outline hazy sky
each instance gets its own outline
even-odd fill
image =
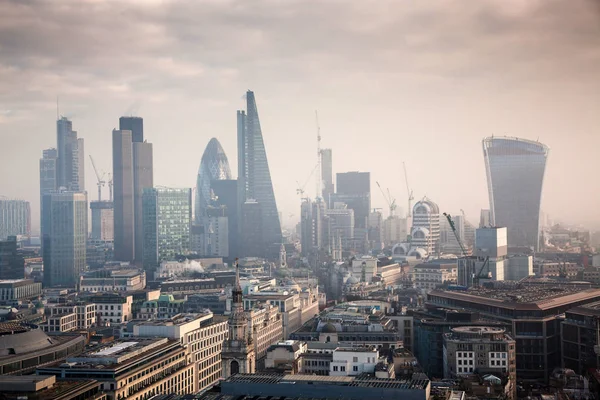
[[[462,207],[471,221],[478,221],[480,209],[489,207],[480,139],[490,135],[507,135],[540,140],[551,147],[542,208],[556,218],[600,226],[598,176],[600,163],[600,1],[585,0],[341,1],[272,0],[266,1],[70,1],[0,0],[0,195],[27,199],[32,203],[34,227],[39,225],[39,160],[43,149],[56,146],[56,97],[60,96],[60,113],[68,116],[100,168],[111,171],[111,132],[122,114],[135,114],[144,117],[146,139],[154,144],[154,173],[156,186],[193,187],[203,150],[211,137],[219,138],[236,173],[236,109],[244,108],[243,95],[248,88],[255,91],[278,205],[285,223],[298,219],[300,202],[295,181],[306,182],[316,163],[316,133],[314,111],[318,109],[324,146],[333,148],[335,171],[371,171],[373,206],[386,207],[375,181],[388,188],[406,210],[406,192],[401,161],[405,161],[416,198],[426,195],[438,203],[441,210],[457,214]],[[90,162],[86,159],[86,184],[91,198],[96,199],[95,179]],[[314,196],[314,178],[305,189]]]

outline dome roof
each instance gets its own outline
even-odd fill
[[[330,323],[328,323],[324,325],[321,331],[323,333],[336,333],[337,331],[336,326]]]
[[[346,284],[355,284],[359,283],[359,279],[353,276],[351,276],[346,280]]]
[[[413,207],[413,215],[418,214],[439,214],[439,208],[437,204],[426,197],[416,203]]]

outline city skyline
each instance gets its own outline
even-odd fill
[[[21,173],[0,177],[1,194],[31,201],[33,231],[39,231],[39,158],[43,149],[56,147],[56,95],[60,97],[60,108],[86,140],[86,153],[93,155],[100,169],[111,171],[111,132],[119,115],[137,114],[145,119],[145,128],[154,145],[155,185],[193,188],[201,151],[212,136],[219,139],[234,169],[236,142],[234,112],[241,107],[241,95],[249,86],[260,96],[262,123],[277,203],[286,225],[299,219],[300,202],[295,181],[306,182],[317,160],[314,109],[318,109],[324,146],[334,151],[333,172],[367,171],[403,205],[406,198],[401,162],[406,161],[410,183],[417,199],[427,196],[437,201],[441,210],[454,214],[464,208],[468,221],[477,222],[481,208],[488,208],[484,162],[480,148],[481,139],[492,134],[514,136],[546,143],[552,150],[544,182],[543,210],[553,218],[600,227],[600,219],[583,211],[597,204],[599,195],[586,173],[600,168],[594,153],[600,142],[595,132],[600,121],[594,110],[600,95],[596,52],[600,35],[593,16],[599,13],[593,2],[575,1],[569,6],[536,2],[510,9],[497,2],[483,2],[464,13],[442,6],[433,11],[428,5],[410,5],[389,13],[384,2],[368,11],[357,3],[343,10],[323,4],[322,14],[326,17],[341,12],[329,27],[322,18],[315,20],[315,30],[303,41],[292,41],[299,28],[286,19],[285,12],[260,4],[254,14],[246,7],[236,10],[212,4],[203,15],[231,24],[219,47],[226,48],[245,30],[258,33],[241,52],[221,52],[202,37],[189,20],[199,12],[194,5],[129,4],[124,12],[139,11],[141,23],[126,27],[131,39],[126,46],[139,45],[138,59],[117,45],[123,61],[115,64],[111,45],[119,44],[110,31],[118,12],[102,5],[45,9],[49,21],[73,20],[97,7],[89,25],[107,34],[106,41],[90,47],[89,30],[77,35],[72,30],[82,28],[79,22],[58,37],[43,24],[29,26],[28,19],[38,11],[8,3],[0,5],[1,14],[25,21],[20,25],[5,28],[22,46],[6,45],[9,62],[1,70],[4,91],[0,98],[0,129],[9,145],[0,149],[0,164],[5,171],[18,164]],[[135,67],[154,54],[152,49],[170,49],[137,78],[141,69]],[[296,2],[287,6],[303,24],[315,15]],[[177,45],[146,41],[145,28],[166,33],[165,38]],[[280,49],[274,40],[286,29],[291,51],[275,57]],[[373,22],[360,30],[347,26],[366,11]],[[179,30],[160,14],[163,8],[184,19]],[[85,177],[87,193],[94,192],[95,177],[88,163]],[[62,47],[39,48],[26,39],[41,41],[44,37]],[[372,206],[385,209],[385,201],[372,186]],[[201,57],[182,57],[196,46],[209,46]],[[247,28],[228,20],[243,13],[250,15]],[[576,160],[580,173],[575,176],[564,166]],[[571,207],[570,192],[579,194],[581,207]],[[433,28],[425,34],[411,20],[420,21]],[[314,178],[304,189],[314,198]],[[199,41],[195,45],[181,33],[185,30]],[[469,196],[452,189],[460,182]],[[60,58],[65,48],[77,58]],[[207,35],[214,34],[215,23],[206,25]],[[556,30],[558,15],[566,25]],[[464,27],[460,34],[453,32],[457,23]],[[259,12],[271,23],[260,23]],[[18,94],[17,86],[31,89]],[[358,52],[367,57],[348,58]],[[477,23],[483,15],[486,27]],[[263,65],[254,60],[259,53]],[[332,35],[321,35],[330,28]]]

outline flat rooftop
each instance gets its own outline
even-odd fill
[[[508,289],[470,288],[466,291],[461,292],[449,290],[434,290],[430,292],[429,296],[440,296],[452,299],[472,302],[494,306],[519,309],[524,310],[535,310],[548,309],[595,297],[600,296],[600,289],[591,289],[581,290],[581,288],[559,285],[552,287],[523,286],[517,289]]]
[[[587,304],[576,307],[568,311],[567,312],[589,316],[596,317],[594,316],[600,317],[600,301],[599,301]]]

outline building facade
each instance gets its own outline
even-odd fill
[[[31,211],[29,202],[21,200],[11,200],[0,198],[0,240],[5,240],[10,236],[31,236]]]
[[[24,279],[25,270],[24,272],[25,265],[24,258],[17,252],[18,246],[16,236],[11,236],[5,241],[0,241],[0,280],[13,279]]]
[[[209,142],[202,156],[197,177],[196,193],[194,213],[196,223],[202,223],[202,218],[206,215],[205,211],[208,206],[212,204],[216,195],[213,191],[212,182],[219,180],[232,180],[231,173],[227,157],[220,143],[216,138],[212,138]]]
[[[112,201],[91,201],[90,205],[92,216],[92,223],[91,238],[96,240],[109,241],[114,241],[114,209]]]
[[[62,192],[44,194],[42,200],[44,213],[43,218],[43,230],[42,234],[44,269],[44,287],[61,286],[76,287],[80,273],[84,270],[86,263],[86,243],[88,231],[87,197],[86,193]]]
[[[120,261],[134,261],[135,255],[134,204],[133,181],[133,154],[132,133],[128,130],[113,130],[112,134],[113,154],[113,168],[114,218],[114,259]]]
[[[144,269],[153,271],[163,260],[174,260],[176,255],[189,254],[191,247],[190,235],[191,223],[191,189],[158,188],[146,188],[144,192],[143,206],[144,216]]]
[[[282,242],[281,226],[270,173],[264,141],[260,124],[254,92],[248,91],[246,95],[247,111],[238,111],[237,115],[238,137],[238,184],[240,208],[248,200],[254,200],[260,205],[262,224],[262,253],[254,256],[264,256],[267,249],[274,245]],[[242,229],[240,234],[244,237],[250,233]]]
[[[336,176],[336,192],[333,202],[341,202],[347,204],[348,208],[354,210],[354,224],[355,228],[364,229],[368,229],[368,217],[371,210],[370,172],[352,172],[338,173]]]
[[[411,246],[424,249],[430,254],[438,254],[440,251],[440,214],[438,205],[429,199],[425,198],[414,204],[412,218],[411,239]]]
[[[77,132],[72,130],[72,122],[65,117],[61,117],[57,122],[57,148],[56,171],[57,183],[56,188],[64,188],[70,191],[85,191],[84,178],[84,164],[83,139],[78,139]]]
[[[322,189],[322,197],[326,204],[330,204],[331,195],[334,194],[333,171],[333,166],[332,149],[321,149],[321,177],[323,186]]]
[[[543,181],[549,148],[545,145],[539,142],[516,138],[502,137],[491,137],[483,139],[483,150],[488,184],[491,218],[491,224],[508,228],[508,245],[513,246],[526,246],[538,251],[539,245],[539,235],[540,215]]]

